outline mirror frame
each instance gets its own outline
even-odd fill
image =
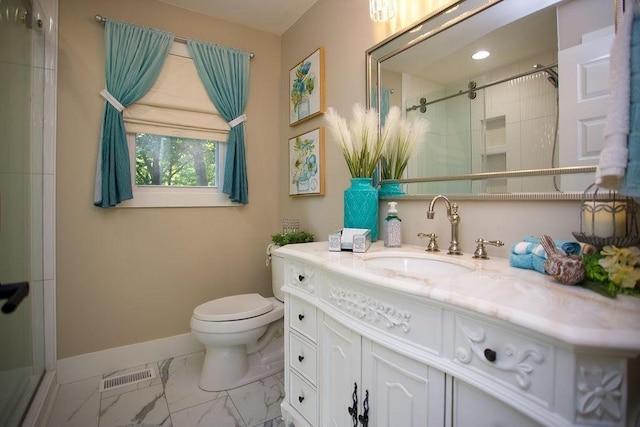
[[[428,39],[498,4],[509,0],[460,0],[437,10],[403,30],[396,33],[365,51],[366,59],[366,105],[371,105],[372,100],[372,89],[381,87],[382,62],[405,51],[417,43]],[[386,180],[379,179],[379,182],[408,184],[413,183],[464,180],[485,180],[495,178],[526,177],[552,175],[595,173],[597,166],[572,166],[564,167],[496,172],[473,173],[461,175],[449,175],[433,177]],[[525,193],[458,193],[448,195],[459,200],[582,200],[585,196],[584,192],[527,192]],[[537,2],[535,7],[538,10],[560,3],[564,0],[544,0]],[[420,200],[432,198],[435,194],[426,194],[422,195],[405,195],[400,197],[406,200],[416,199]],[[375,110],[380,111],[381,101],[379,96]],[[618,0],[616,0],[615,9],[619,10]],[[380,197],[385,199],[389,197]]]

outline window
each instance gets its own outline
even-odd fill
[[[179,207],[232,206],[241,204],[231,202],[222,191],[226,143],[229,126],[216,110],[205,90],[184,44],[175,43],[154,86],[138,101],[124,110],[123,115],[127,132],[131,167],[133,199],[121,203],[121,207]]]
[[[216,187],[219,181],[216,171],[216,153],[219,145],[216,141],[140,133],[135,136],[135,184],[139,186],[167,186],[190,187]]]
[[[169,136],[138,133],[139,134],[128,133],[128,139],[131,164],[132,187],[134,198],[121,203],[122,207],[193,207],[242,206],[240,204],[232,202],[226,194],[222,193],[222,181],[224,174],[224,164],[226,144],[209,140],[185,139]],[[205,164],[199,163],[201,153]],[[203,143],[205,147],[195,147]]]

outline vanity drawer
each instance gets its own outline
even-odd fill
[[[443,347],[443,310],[441,306],[431,303],[426,303],[414,297],[391,293],[353,281],[327,274],[319,293],[319,298],[333,309],[347,316],[355,322],[359,322],[375,329],[387,338],[385,345],[391,348],[401,347],[413,353],[417,352],[430,355],[441,355]]]
[[[317,425],[317,391],[303,380],[293,371],[291,371],[289,377],[290,384],[288,397],[290,405],[297,411],[312,425]]]
[[[285,283],[298,289],[303,290],[311,294],[315,294],[320,282],[321,275],[316,268],[311,267],[303,263],[294,261],[287,261],[285,265]]]
[[[316,346],[307,343],[300,338],[294,333],[289,334],[289,365],[298,371],[308,380],[313,384],[317,384],[316,380],[317,376],[317,365],[316,361],[317,351]]]
[[[545,407],[549,407],[553,399],[554,357],[554,347],[527,335],[525,330],[508,329],[479,319],[457,314],[453,314],[454,326],[452,356],[455,362],[467,367],[471,373],[479,374],[493,383],[497,382]]]
[[[289,327],[300,333],[314,342],[316,342],[316,327],[317,323],[316,312],[316,308],[312,305],[292,296],[289,297],[288,311]]]

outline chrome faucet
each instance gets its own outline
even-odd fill
[[[451,239],[448,254],[462,255],[458,242],[458,226],[460,221],[460,217],[457,212],[458,208],[457,202],[452,204],[446,196],[442,195],[436,195],[431,201],[428,208],[427,215],[427,219],[433,219],[435,215],[434,207],[436,202],[441,199],[445,202],[448,220],[451,222]]]

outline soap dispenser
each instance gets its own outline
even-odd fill
[[[396,248],[401,246],[401,220],[398,216],[398,213],[396,208],[397,202],[388,202],[388,213],[385,219],[384,226],[384,246],[389,247]]]

